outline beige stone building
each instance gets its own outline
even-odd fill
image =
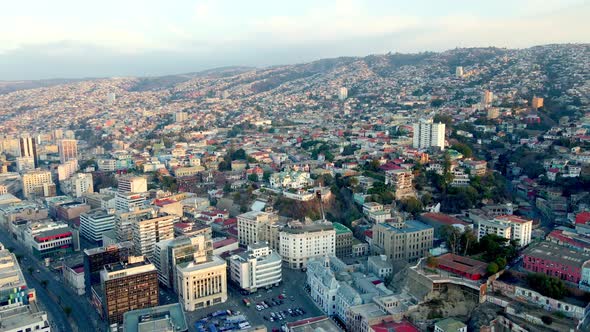
[[[205,262],[198,262],[192,261],[188,263],[182,263],[177,266],[177,272],[176,276],[177,280],[179,301],[183,307],[185,311],[193,311],[208,307],[212,305],[223,303],[227,300],[227,263],[215,255]]]
[[[383,254],[387,256],[390,260],[403,260],[411,262],[417,261],[420,258],[425,257],[433,245],[434,229],[430,226],[414,220],[410,220],[402,223],[383,223],[375,224],[373,228],[373,235],[372,248],[374,253]]]

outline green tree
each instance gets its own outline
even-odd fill
[[[499,267],[496,263],[492,262],[493,263],[488,264],[487,269],[487,273],[492,274],[492,275],[498,272],[499,271]]]
[[[457,151],[462,154],[465,158],[469,158],[473,157],[473,152],[472,150],[467,144],[463,143],[457,143],[453,145],[450,148]]]
[[[72,308],[70,306],[67,306],[63,307],[63,310],[66,315],[67,316],[69,317],[70,316],[72,312]]]
[[[253,182],[257,182],[258,180],[258,175],[256,174],[249,174],[248,176],[248,180]]]
[[[40,282],[42,286],[42,287],[46,289],[48,285],[48,280],[41,280],[41,282]]]
[[[549,276],[542,273],[532,273],[527,275],[526,280],[529,286],[534,290],[540,293],[545,296],[548,296],[555,299],[560,299],[567,295],[568,291],[563,281],[555,277]]]
[[[421,212],[423,208],[422,203],[421,201],[413,197],[411,197],[403,200],[402,201],[402,209],[407,212],[410,213],[415,216],[416,215],[420,212]]]

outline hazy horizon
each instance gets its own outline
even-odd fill
[[[48,2],[29,0],[8,3],[0,14],[0,28],[11,33],[0,36],[0,77],[1,81],[124,76],[157,76],[179,74],[229,66],[265,67],[275,65],[292,64],[343,56],[361,56],[391,52],[412,53],[427,51],[442,51],[459,47],[478,47],[525,48],[538,45],[560,43],[588,43],[590,24],[586,18],[590,11],[590,4],[577,0],[550,0],[546,1],[524,0],[503,0],[482,4],[466,0],[446,1],[419,0],[411,2],[377,0],[368,3],[357,0],[328,1],[317,4],[308,0],[281,4],[266,0],[251,3],[229,1],[179,0],[173,6],[157,1],[128,1],[121,3],[111,0],[90,4],[67,0]]]

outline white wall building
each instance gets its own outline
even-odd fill
[[[115,215],[110,213],[104,209],[95,209],[88,212],[84,213],[80,215],[80,235],[89,240],[94,242],[98,242],[102,240],[102,236],[104,233],[114,229],[115,225]]]
[[[93,183],[93,178],[92,173],[78,173],[61,182],[61,191],[64,193],[74,197],[80,197],[84,194],[94,192]]]
[[[418,122],[413,124],[413,148],[424,149],[431,147],[438,147],[442,150],[444,150],[445,140],[445,123],[433,123],[432,119],[425,120],[423,119]]]
[[[177,280],[179,300],[185,311],[193,311],[217,304],[224,303],[227,299],[227,263],[215,255],[210,260],[201,263],[195,262],[185,263],[177,266]]]
[[[252,292],[264,287],[268,288],[272,286],[276,286],[282,281],[282,263],[281,256],[272,250],[266,242],[255,244],[249,246],[247,251],[239,254],[233,255],[229,258],[230,274],[230,278],[235,282],[243,289]]]
[[[333,225],[329,222],[318,222],[310,224],[304,224],[297,222],[293,222],[280,231],[280,240],[279,245],[281,258],[286,262],[288,267],[296,269],[306,267],[308,259],[328,255],[335,255],[335,239],[336,233]]]
[[[478,230],[478,240],[487,234],[494,234],[512,240],[518,240],[521,247],[522,246],[526,246],[531,242],[532,224],[532,220],[524,219],[513,215],[497,216],[492,220],[477,220]]]

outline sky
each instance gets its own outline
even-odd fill
[[[520,48],[549,43],[590,43],[590,2],[577,0],[298,0],[111,0],[91,1],[69,0],[3,0],[0,12],[0,80],[126,76],[152,76],[192,72],[205,69],[232,65],[257,67],[304,62],[339,56],[362,56],[376,53],[438,51],[461,47],[497,47]]]

